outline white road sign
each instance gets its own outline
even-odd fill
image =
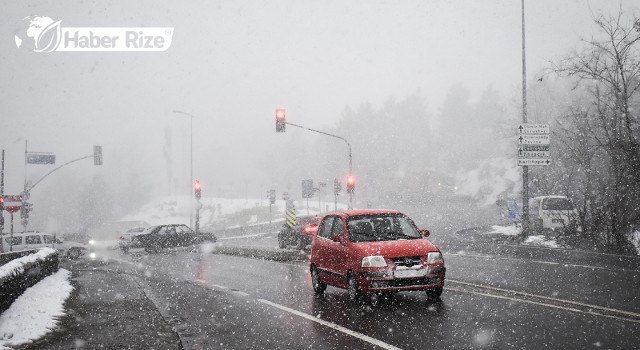
[[[550,151],[526,151],[521,148],[520,148],[518,152],[518,157],[521,158],[550,158]]]
[[[537,135],[519,135],[518,138],[518,143],[520,144],[539,145],[550,144],[550,136],[547,134],[539,134]]]
[[[518,128],[518,133],[521,134],[549,134],[549,124],[520,124]]]
[[[549,158],[519,158],[518,161],[518,166],[543,166],[550,165],[551,161]]]

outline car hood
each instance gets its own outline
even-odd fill
[[[76,242],[67,241],[57,244],[56,245],[60,247],[67,248],[76,248],[74,247],[86,248],[86,245]]]
[[[352,243],[355,249],[359,252],[361,256],[376,255],[381,255],[387,258],[392,258],[408,256],[420,256],[425,255],[430,251],[440,251],[435,245],[428,240],[423,238],[423,239],[402,240],[371,242],[364,242]]]

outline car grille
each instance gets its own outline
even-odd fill
[[[394,258],[392,259],[395,265],[398,266],[412,267],[413,266],[422,264],[422,257],[420,256],[412,256],[410,257],[404,257]]]
[[[442,282],[442,277],[436,277],[434,278],[421,278],[399,279],[394,280],[374,281],[371,282],[371,287],[375,288],[405,287],[416,286],[430,285],[437,284]]]

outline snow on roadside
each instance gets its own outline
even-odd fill
[[[4,265],[0,266],[0,279],[13,276],[24,272],[24,266],[29,263],[33,263],[39,260],[44,260],[49,256],[58,253],[54,249],[46,247],[44,248],[40,248],[36,253],[27,255],[23,257],[10,261]]]
[[[528,237],[522,244],[530,245],[534,245],[547,247],[554,248],[558,248],[560,247],[555,240],[547,240],[544,235],[534,235]],[[516,236],[521,234],[521,228],[514,225],[503,226],[499,225],[494,225],[491,227],[491,231],[485,233],[488,234],[501,234],[507,236]]]
[[[64,316],[64,304],[72,292],[73,288],[69,280],[72,272],[60,268],[55,274],[47,277],[28,289],[14,301],[8,310],[0,314],[0,349],[7,349],[39,339],[51,331],[57,324],[56,319]]]
[[[637,252],[637,255],[640,255],[640,231],[636,231],[632,233],[631,232],[630,238],[631,242],[634,246]]]
[[[535,236],[530,236],[525,240],[523,244],[533,245],[544,246],[552,248],[559,248],[559,246],[556,242],[556,240],[545,240],[545,236],[543,235],[533,235]]]
[[[490,228],[493,230],[487,233],[492,234],[501,234],[511,236],[515,236],[520,234],[521,232],[521,228],[514,226],[516,225],[502,226],[498,225],[494,225]]]

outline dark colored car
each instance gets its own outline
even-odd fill
[[[166,248],[186,246],[189,246],[206,242],[217,242],[216,236],[210,233],[202,233],[198,234],[186,225],[182,224],[171,224],[169,225],[159,225],[149,227],[142,232],[132,237],[136,246],[143,248],[148,252],[152,252],[156,253]]]
[[[437,299],[443,291],[445,276],[445,267],[443,257],[438,248],[427,239],[430,231],[418,229],[411,219],[399,211],[387,210],[364,210],[356,211],[350,210],[327,214],[322,219],[320,225],[311,245],[310,270],[313,288],[316,294],[322,294],[328,285],[348,290],[349,298],[354,301],[359,295],[366,293],[381,293],[405,291],[425,291],[430,299]]]
[[[296,219],[296,225],[290,227],[285,223],[278,234],[278,242],[279,248],[286,248],[292,246],[301,249],[306,249],[311,243],[313,235],[316,233],[318,225],[322,217],[317,216],[301,216]]]

